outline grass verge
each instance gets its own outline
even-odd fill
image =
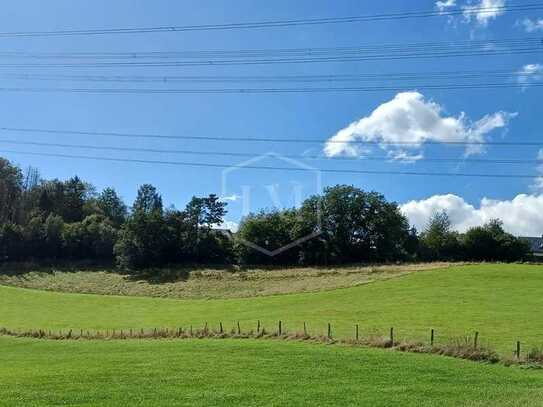
[[[539,406],[543,395],[541,387],[542,372],[507,368],[499,365],[477,364],[461,360],[420,354],[394,353],[382,350],[318,344],[312,345],[291,341],[278,341],[189,339],[185,341],[162,340],[120,341],[46,341],[0,337],[3,367],[0,371],[0,406],[48,406],[67,405],[90,406],[172,406],[201,406],[214,405],[237,406],[272,405],[281,406],[316,405],[338,406],[353,405],[390,406]]]

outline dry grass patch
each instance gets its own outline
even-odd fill
[[[237,298],[319,291],[350,287],[422,271],[449,267],[450,263],[429,263],[421,264],[366,266],[352,266],[320,268],[186,268],[164,270],[147,275],[133,276],[123,275],[104,268],[92,269],[87,268],[77,269],[50,267],[37,267],[30,265],[17,269],[4,268],[0,273],[0,284],[19,287],[64,292],[115,295],[161,297],[190,299],[205,298]]]

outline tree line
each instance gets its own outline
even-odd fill
[[[412,228],[396,203],[387,201],[381,193],[364,191],[353,186],[341,185],[326,188],[322,194],[308,197],[299,208],[253,213],[241,220],[238,232],[231,234],[216,227],[222,224],[227,211],[226,204],[213,194],[205,197],[193,197],[183,209],[164,208],[161,196],[154,186],[147,184],[141,186],[131,207],[127,206],[112,187],[99,192],[90,184],[75,176],[67,180],[44,180],[35,168],[24,170],[0,157],[0,262],[32,260],[36,261],[85,260],[114,263],[124,270],[136,270],[182,264],[250,264],[317,265],[406,261],[470,260],[481,261],[517,261],[529,257],[530,249],[527,243],[505,232],[499,220],[493,220],[484,226],[471,228],[464,235],[453,231],[446,213],[436,213],[421,234]],[[267,253],[283,247],[271,257]]]

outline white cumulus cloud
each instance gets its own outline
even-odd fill
[[[424,97],[421,93],[414,91],[397,93],[393,99],[378,106],[370,115],[352,123],[339,131],[326,142],[323,152],[329,157],[344,155],[349,156],[368,154],[368,146],[358,142],[376,143],[394,159],[414,161],[423,157],[421,149],[425,142],[470,142],[485,143],[486,135],[495,129],[506,127],[509,121],[517,113],[498,112],[489,114],[474,122],[470,121],[463,112],[457,117],[444,115],[442,106]],[[466,155],[481,153],[485,145],[469,145],[465,152]]]
[[[523,27],[526,32],[531,33],[539,31],[543,31],[543,18],[539,19],[536,19],[532,20],[528,18],[526,18],[522,20],[517,22],[517,25],[519,25]]]
[[[496,18],[504,13],[505,0],[482,0],[462,7],[464,17],[467,22],[475,21],[482,26],[486,26],[490,20],[496,19]]]
[[[437,212],[445,211],[449,216],[454,229],[460,232],[465,232],[468,228],[481,225],[492,219],[499,219],[503,221],[505,230],[517,236],[541,236],[543,232],[543,194],[519,194],[511,200],[495,200],[483,198],[478,207],[473,206],[457,195],[451,194],[436,195],[424,200],[411,201],[401,205],[401,210],[410,222],[414,226],[420,231],[424,229],[431,215]]]

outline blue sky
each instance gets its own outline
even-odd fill
[[[395,99],[399,91],[368,93],[127,95],[59,93],[26,93],[0,92],[1,118],[0,127],[7,127],[225,137],[252,137],[326,140],[350,124],[369,116],[379,107]],[[489,40],[543,35],[538,25],[543,11],[502,14],[485,22],[447,17],[245,30],[33,38],[1,38],[0,52],[122,52],[340,47],[387,43],[398,44],[431,41]],[[31,165],[39,168],[45,178],[65,178],[77,174],[100,188],[113,185],[128,202],[132,202],[138,185],[151,182],[162,192],[165,202],[182,208],[192,195],[216,193],[231,197],[228,221],[237,222],[243,213],[243,188],[250,191],[250,209],[293,205],[297,199],[319,191],[314,173],[291,173],[250,169],[234,171],[228,176],[225,192],[222,168],[202,168],[80,160],[5,153],[2,149],[152,160],[167,160],[235,164],[245,160],[226,157],[85,150],[0,144],[0,154],[24,167]],[[435,1],[295,1],[205,1],[62,1],[48,2],[27,0],[3,4],[0,20],[3,32],[181,25],[361,15],[435,9]],[[440,208],[449,209],[458,228],[486,220],[492,214],[503,216],[517,210],[520,215],[505,221],[511,231],[531,235],[543,228],[543,219],[535,223],[519,209],[518,196],[531,202],[530,210],[543,209],[543,200],[532,180],[428,177],[323,173],[322,186],[344,183],[381,192],[389,199],[403,204],[412,201],[407,215],[419,227],[429,212]],[[0,68],[0,73],[138,75],[312,75],[446,71],[457,70],[520,70],[527,65],[543,64],[542,53],[524,55],[330,63],[272,65],[136,68]],[[421,90],[409,85],[402,92],[419,93],[420,106],[437,108],[440,119],[456,120],[466,134],[473,131],[479,119],[502,113],[507,115],[505,122],[482,136],[482,140],[507,141],[541,141],[541,88],[485,90]],[[109,146],[247,153],[256,157],[271,152],[281,155],[323,154],[323,146],[315,143],[260,143],[183,140],[117,139],[109,137],[0,132],[0,139]],[[474,173],[538,174],[537,165],[454,163],[378,161],[301,160],[315,168]],[[488,146],[477,157],[504,159],[536,159],[538,147]],[[424,137],[416,154],[454,158],[465,157],[463,146],[426,145]],[[94,86],[64,82],[20,81],[1,76],[2,87],[19,86],[53,87]],[[273,166],[294,165],[273,155],[261,159],[258,165]],[[371,137],[366,134],[358,137],[384,139],[380,124],[370,123],[374,132]],[[377,148],[363,154],[381,156],[390,152]],[[518,23],[530,18],[533,26]],[[465,6],[467,1],[457,0],[456,6]],[[515,229],[519,221],[526,226]],[[360,132],[369,132],[365,124]]]

